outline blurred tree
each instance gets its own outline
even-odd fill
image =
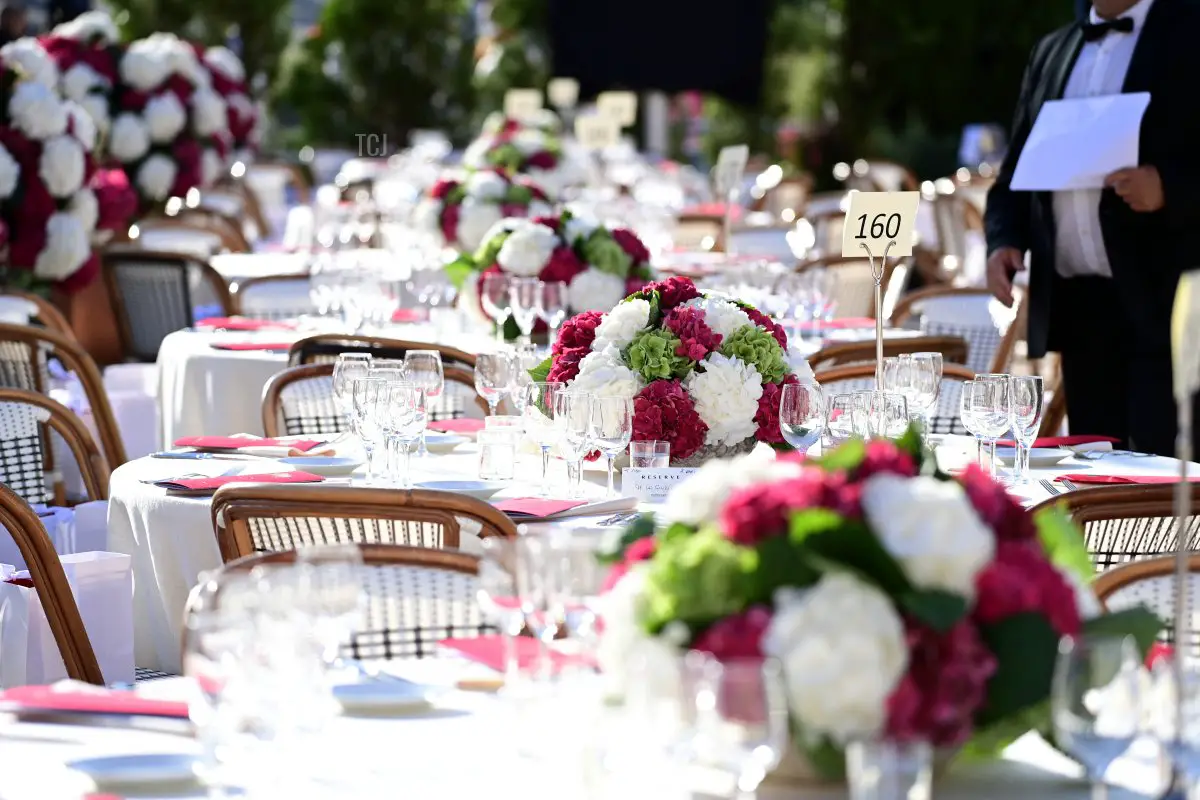
[[[111,10],[114,21],[120,28],[125,39],[143,38],[155,32],[166,31],[212,43],[204,21],[199,14],[200,4],[191,0],[109,0],[106,4]]]
[[[544,87],[550,78],[547,39],[546,0],[495,0],[491,5],[490,16],[480,33],[476,53],[477,60],[474,76],[474,86],[477,105],[476,121],[480,122],[488,113],[502,109],[504,93],[510,88]]]

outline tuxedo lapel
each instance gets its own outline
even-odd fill
[[[1126,93],[1149,91],[1152,85],[1154,69],[1159,46],[1170,23],[1172,0],[1155,0],[1148,13],[1132,57],[1125,79],[1122,91]]]
[[[1048,65],[1047,87],[1047,99],[1052,100],[1062,99],[1066,86],[1083,44],[1084,40],[1081,23],[1077,23],[1065,31],[1052,59]]]

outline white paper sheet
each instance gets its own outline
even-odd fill
[[[1107,175],[1117,170],[1138,165],[1141,121],[1151,100],[1150,93],[1132,93],[1052,101],[1044,104],[1021,153],[1010,187],[1018,191],[1053,191],[1101,189]]]

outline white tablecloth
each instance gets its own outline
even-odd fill
[[[253,278],[298,275],[307,274],[310,260],[308,255],[301,253],[277,252],[256,252],[252,253],[227,253],[213,256],[209,263],[232,285]],[[338,254],[339,264],[364,266],[379,269],[394,266],[398,260],[396,255],[382,249],[357,249]]]

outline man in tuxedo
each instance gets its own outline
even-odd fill
[[[1177,416],[1172,389],[1170,322],[1175,291],[1181,272],[1200,266],[1200,159],[1200,109],[1194,91],[1196,32],[1200,30],[1200,0],[1095,0],[1088,17],[1050,34],[1035,46],[1023,80],[1009,150],[987,203],[988,287],[1000,301],[1011,306],[1013,277],[1030,263],[1028,356],[1037,359],[1049,351],[1060,352],[1070,428],[1075,433],[1114,436],[1125,446],[1151,453],[1174,454]],[[1020,192],[1010,189],[1011,177],[1044,101],[1123,93],[1149,92],[1152,100],[1141,125],[1139,164],[1107,175],[1103,189],[1053,192]],[[1088,134],[1105,137],[1103,129]]]

